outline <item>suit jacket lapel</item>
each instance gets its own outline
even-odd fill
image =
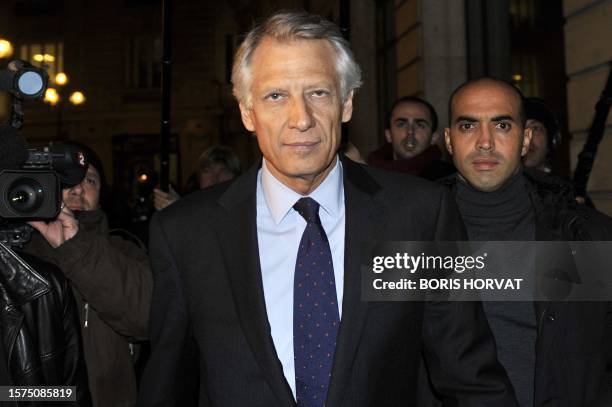
[[[384,210],[382,203],[376,201],[375,196],[380,187],[365,170],[345,157],[341,157],[343,165],[345,204],[345,215],[344,279],[344,289],[342,309],[342,318],[338,335],[331,381],[326,405],[335,406],[341,405],[342,399],[350,378],[355,354],[359,343],[367,312],[367,303],[361,300],[361,275],[360,264],[362,249],[369,243],[377,241],[384,226],[382,214]]]
[[[295,403],[291,390],[283,374],[282,365],[278,359],[270,331],[265,304],[259,257],[256,223],[256,184],[258,164],[233,183],[219,200],[220,204],[227,209],[226,216],[217,220],[216,229],[218,233],[222,250],[227,266],[231,286],[240,321],[250,347],[272,390],[279,401],[279,405],[291,405]]]

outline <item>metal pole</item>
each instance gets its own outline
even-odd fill
[[[347,41],[350,41],[350,0],[341,0],[340,5],[340,29],[343,36]]]
[[[169,150],[171,127],[170,123],[171,105],[171,94],[172,88],[171,84],[172,68],[172,12],[173,0],[163,0],[163,12],[162,33],[163,43],[161,91],[162,101],[161,141],[160,150],[161,159],[160,176],[160,188],[166,192],[169,188]]]
[[[58,103],[57,108],[58,109],[57,118],[58,125],[57,126],[57,131],[56,140],[62,140],[63,124],[63,113],[64,103],[61,99]]]
[[[350,0],[340,0],[340,11],[339,20],[340,30],[344,38],[348,41],[350,41]],[[349,130],[348,123],[342,123],[341,128],[341,145],[348,143],[349,139]]]
[[[578,157],[578,160],[574,174],[574,184],[577,196],[582,197],[586,197],[586,191],[590,175],[596,156],[599,144],[603,137],[605,130],[607,118],[612,104],[612,62],[610,65],[611,69],[605,86],[595,107],[595,115],[584,146]]]

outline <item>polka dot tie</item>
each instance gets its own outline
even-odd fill
[[[307,407],[324,406],[330,380],[339,322],[339,316],[332,258],[329,243],[318,214],[319,204],[311,198],[302,198],[292,207],[306,220],[307,225],[301,239],[297,257],[294,281],[294,310],[293,325],[296,390],[298,407]]]

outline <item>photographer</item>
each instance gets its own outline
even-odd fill
[[[109,230],[106,216],[100,208],[100,198],[104,191],[104,172],[100,159],[91,149],[83,145],[77,145],[90,165],[82,182],[62,191],[63,199],[62,209],[57,219],[51,222],[33,222],[29,223],[41,234],[34,236],[27,249],[42,256],[60,267],[72,285],[79,309],[86,362],[94,406],[133,406],[136,400],[137,382],[134,367],[134,347],[130,342],[146,339],[153,281],[148,258],[144,248],[113,234]]]
[[[67,280],[57,267],[29,254],[14,251],[19,245],[10,238],[17,235],[24,225],[20,223],[9,223],[9,219],[0,218],[0,312],[0,385],[25,386],[76,386],[76,406],[90,406],[91,402],[83,356],[82,343],[78,325],[78,315],[75,302]],[[9,126],[0,126],[0,174],[7,170],[19,170],[22,156],[25,151],[25,141]]]

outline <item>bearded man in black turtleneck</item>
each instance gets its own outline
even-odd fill
[[[507,82],[489,78],[482,78],[462,84],[451,96],[449,104],[450,127],[445,129],[445,142],[459,173],[443,181],[452,189],[471,240],[481,241],[580,240],[612,240],[612,219],[575,202],[570,184],[545,174],[526,172],[521,164],[521,157],[527,153],[532,135],[530,129],[526,128],[522,93]],[[501,302],[487,302],[484,306],[488,321],[496,340],[498,356],[508,373],[522,407],[545,406],[584,406],[611,405],[612,383],[612,315],[609,303]]]

